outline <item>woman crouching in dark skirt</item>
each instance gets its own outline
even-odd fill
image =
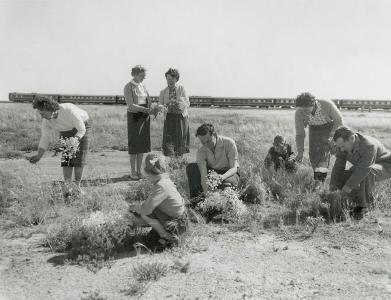
[[[133,78],[130,82],[125,85],[124,94],[128,109],[127,116],[128,140],[128,152],[130,156],[131,172],[131,180],[137,180],[142,178],[141,167],[143,158],[143,154],[151,151],[150,132],[150,99],[146,87],[141,83],[145,79],[146,71],[144,67],[138,65],[132,68],[131,74]]]
[[[179,72],[175,69],[170,68],[165,74],[168,86],[160,92],[159,102],[163,105],[167,107],[167,114],[164,122],[163,137],[163,154],[166,156],[181,156],[185,153],[189,153],[190,136],[189,132],[188,109],[190,105],[189,99],[186,94],[185,88],[177,83],[180,77]]]
[[[66,139],[72,137],[76,137],[78,144],[78,148],[72,157],[68,157],[63,153],[61,164],[63,170],[63,174],[66,185],[68,187],[72,180],[73,171],[78,192],[81,192],[80,185],[88,151],[89,137],[91,128],[88,123],[89,119],[88,113],[71,103],[64,103],[60,104],[54,100],[49,96],[36,96],[33,102],[33,108],[36,109],[43,119],[42,124],[41,137],[38,148],[38,153],[29,159],[31,163],[35,163],[39,161],[48,147],[50,141],[51,133],[56,132],[60,134],[60,138]],[[72,189],[67,189],[64,196],[69,196]]]

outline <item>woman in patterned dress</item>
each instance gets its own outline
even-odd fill
[[[168,86],[160,92],[159,102],[163,105],[167,107],[167,114],[164,122],[163,137],[163,143],[162,148],[164,156],[180,156],[185,153],[189,153],[190,136],[189,132],[188,109],[190,103],[185,91],[184,87],[177,83],[180,77],[178,70],[170,68],[165,74]]]
[[[150,99],[146,87],[141,83],[145,78],[146,70],[143,66],[137,65],[131,69],[132,80],[124,86],[124,94],[127,105],[128,148],[128,152],[130,156],[131,172],[131,180],[137,180],[142,178],[141,167],[143,158],[143,154],[151,151],[150,132]]]
[[[343,124],[342,115],[334,103],[330,100],[315,99],[313,95],[309,93],[303,93],[296,97],[296,107],[295,118],[297,154],[296,161],[302,161],[304,151],[305,127],[309,126],[309,156],[311,165],[314,171],[314,179],[322,181],[326,179],[329,165],[331,145],[332,145],[332,138],[336,129]]]

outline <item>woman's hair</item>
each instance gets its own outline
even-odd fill
[[[315,101],[315,97],[310,93],[308,92],[304,92],[306,93],[302,93],[296,97],[295,106],[298,107],[308,107],[313,106]]]
[[[215,130],[213,125],[209,123],[205,123],[198,127],[198,128],[196,132],[196,137],[201,136],[205,136],[208,132],[212,137],[212,135],[216,135]]]
[[[176,78],[177,82],[179,80],[180,76],[180,75],[177,69],[171,68],[165,73],[165,77],[167,77],[167,75],[169,75],[174,78]]]
[[[53,112],[59,110],[59,103],[50,96],[48,96],[36,95],[34,99],[32,104],[34,109],[37,109],[41,111],[51,111]]]
[[[140,65],[137,65],[133,67],[131,71],[131,74],[133,77],[138,75],[139,74],[143,72],[146,72],[146,68]]]
[[[167,168],[165,160],[161,155],[149,153],[146,157],[145,160],[145,166],[144,171],[148,174],[158,175],[166,172]]]

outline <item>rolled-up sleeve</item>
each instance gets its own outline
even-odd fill
[[[132,90],[131,89],[129,85],[127,85],[129,84],[125,85],[124,89],[124,93],[125,101],[128,107],[128,108],[132,108],[131,107],[133,104],[134,103]]]
[[[227,143],[228,149],[228,159],[230,168],[233,168],[238,161],[238,157],[239,157],[237,148],[236,143],[232,140],[231,140]]]
[[[304,151],[304,144],[305,136],[304,115],[303,111],[300,108],[296,110],[295,115],[295,122],[296,138],[296,142],[297,152],[299,153],[303,153]]]
[[[155,184],[148,199],[142,204],[140,211],[142,215],[148,215],[152,213],[154,209],[158,207],[167,197],[167,195],[166,191],[163,186],[159,184]]]
[[[38,148],[47,149],[50,141],[51,129],[51,128],[48,123],[47,120],[43,120],[42,123],[41,132],[41,136]]]
[[[357,187],[369,174],[371,167],[376,161],[376,146],[370,144],[365,146],[365,149],[360,149],[360,155],[361,155],[360,159],[357,164],[355,164],[353,173],[348,180],[345,185],[351,189],[353,189]]]

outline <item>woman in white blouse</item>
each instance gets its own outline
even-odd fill
[[[75,157],[71,159],[62,158],[61,166],[63,169],[63,174],[66,185],[72,182],[73,170],[77,187],[80,192],[80,184],[82,177],[83,171],[86,161],[86,157],[88,149],[90,127],[88,124],[89,117],[86,111],[83,110],[71,103],[66,103],[60,104],[48,96],[38,96],[34,99],[33,108],[36,109],[43,119],[42,122],[41,137],[38,148],[38,153],[29,159],[31,163],[36,163],[41,159],[49,144],[52,132],[59,133],[62,138],[76,137],[79,141],[79,146]],[[67,196],[69,195],[69,191],[67,191]]]
[[[130,82],[125,85],[124,90],[124,94],[127,105],[128,148],[128,152],[130,156],[131,172],[130,176],[133,181],[142,178],[141,169],[143,154],[151,151],[150,132],[150,99],[146,87],[141,83],[145,79],[146,71],[144,67],[138,65],[132,68],[131,74],[133,78]]]
[[[180,77],[178,70],[171,68],[165,73],[167,83],[167,87],[160,92],[159,102],[167,107],[167,114],[164,123],[162,147],[164,156],[180,156],[185,153],[189,153],[190,135],[189,131],[188,108],[190,105],[189,99],[183,86],[178,84],[178,81]]]

